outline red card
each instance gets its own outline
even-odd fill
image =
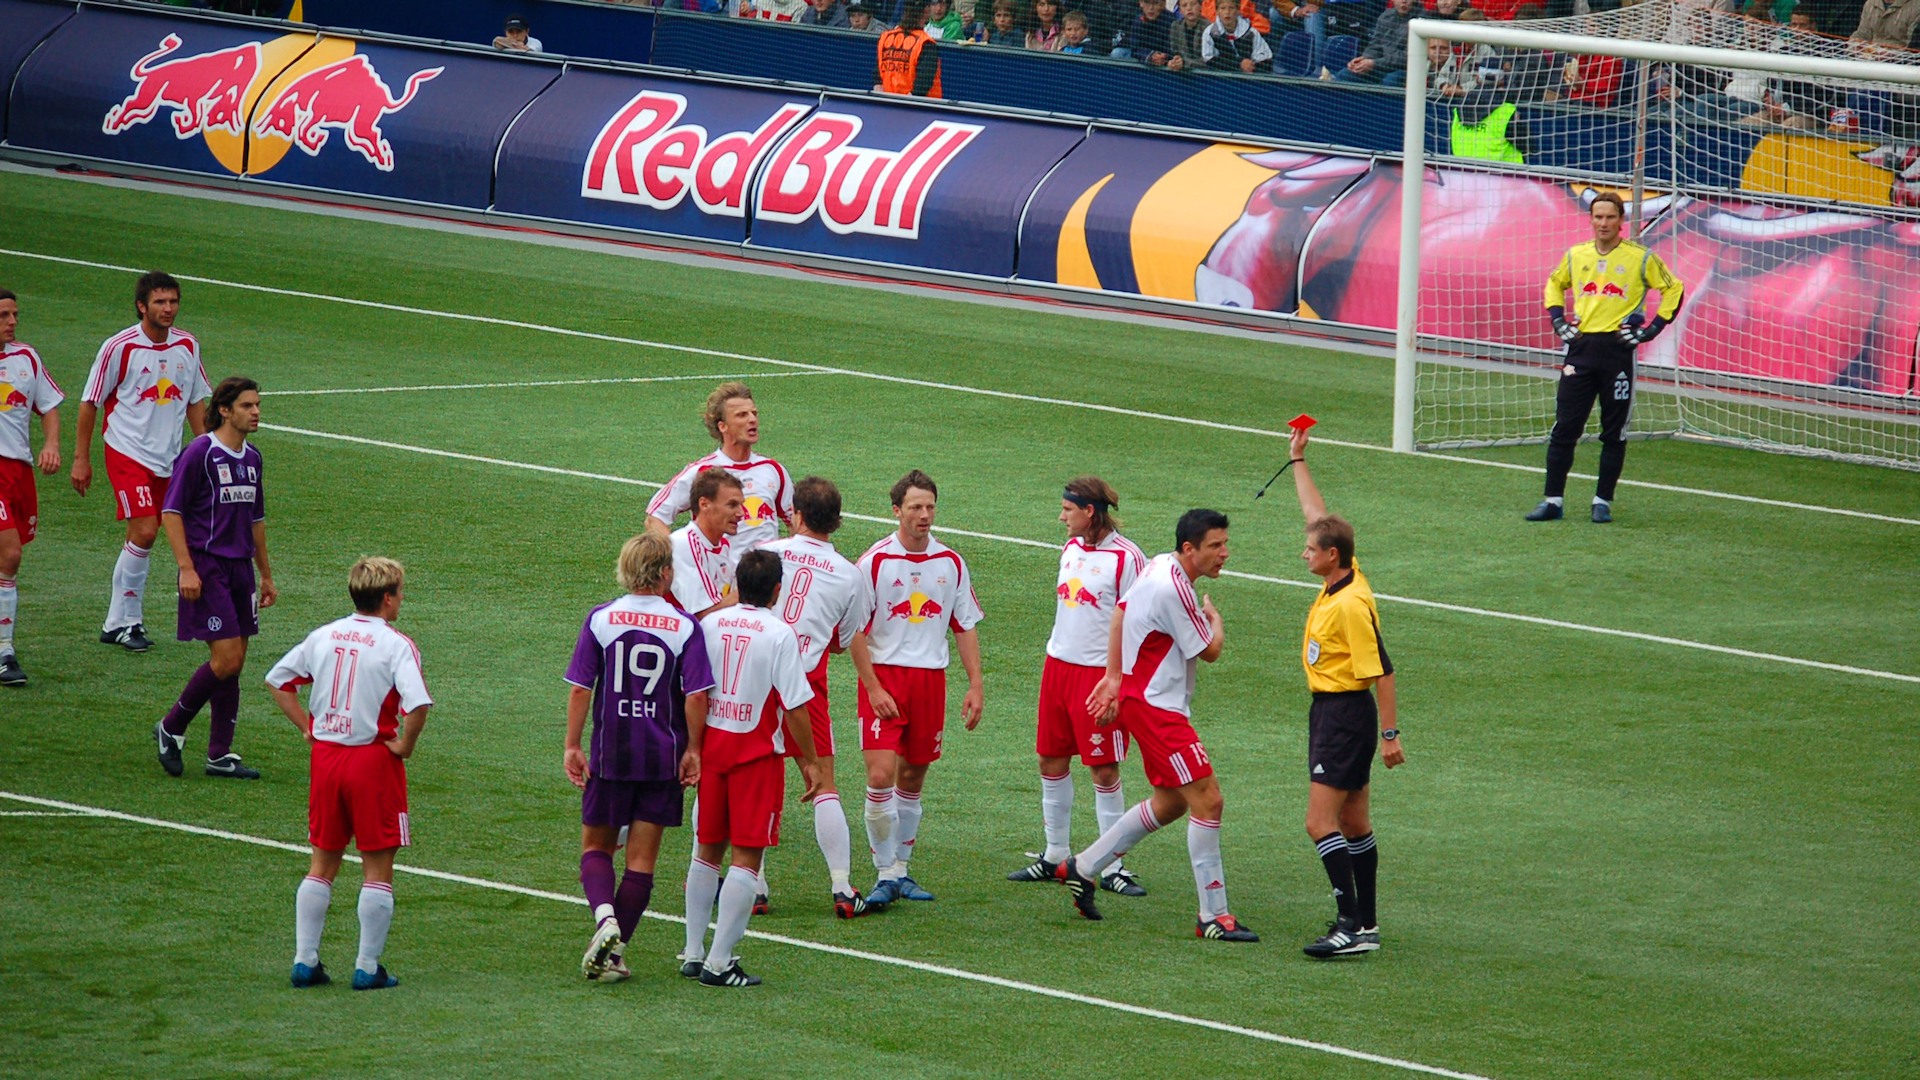
[[[1313,426],[1318,422],[1312,417],[1304,413],[1287,422],[1287,426],[1298,431],[1305,431]]]

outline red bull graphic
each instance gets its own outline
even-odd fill
[[[155,385],[139,391],[136,401],[143,403],[167,404],[182,401],[184,394],[182,388],[165,378],[160,378]]]
[[[776,516],[773,504],[764,498],[757,496],[751,496],[744,499],[742,526],[772,522]]]
[[[1099,596],[1084,587],[1081,580],[1076,577],[1061,583],[1057,586],[1056,592],[1059,599],[1072,607],[1087,606],[1098,609],[1100,605]]]
[[[101,130],[110,136],[154,119],[164,107],[173,109],[172,126],[177,138],[188,139],[208,130],[222,130],[238,136],[245,125],[242,98],[261,72],[261,45],[257,41],[196,55],[174,56],[184,43],[178,35],[169,33],[161,40],[157,49],[136,61],[128,72],[135,85],[134,91],[105,114]]]
[[[783,104],[753,132],[732,131],[710,140],[702,126],[676,124],[688,108],[688,100],[680,94],[648,91],[636,95],[606,123],[592,145],[580,190],[585,198],[634,203],[662,210],[675,208],[691,194],[702,213],[739,218],[745,215],[746,185],[773,145],[808,113],[811,107],[795,103]]]
[[[907,599],[891,604],[888,608],[888,619],[903,618],[916,624],[941,615],[943,611],[942,605],[916,590]]]
[[[7,412],[17,408],[26,408],[30,404],[26,394],[8,383],[0,382],[0,412]]]
[[[339,130],[347,146],[381,171],[390,172],[394,167],[394,151],[380,128],[381,117],[400,111],[412,101],[423,84],[443,73],[443,66],[420,70],[406,79],[404,92],[396,98],[365,56],[356,54],[301,76],[279,93],[252,126],[256,135],[278,135],[289,139],[309,156],[317,156],[329,141],[330,131]]]
[[[1624,299],[1627,294],[1625,289],[1621,286],[1612,282],[1603,283],[1599,293],[1603,297],[1620,298]]]

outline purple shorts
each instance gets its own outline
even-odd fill
[[[195,570],[201,581],[201,596],[196,600],[178,599],[177,639],[182,641],[210,641],[255,636],[258,632],[256,585],[253,563],[249,560],[225,558],[194,551],[192,555]]]
[[[589,777],[582,798],[582,821],[584,825],[620,828],[637,821],[668,827],[679,827],[683,823],[685,791],[677,780],[659,781],[623,781]]]

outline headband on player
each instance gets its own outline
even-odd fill
[[[1109,504],[1104,501],[1080,495],[1070,489],[1065,489],[1062,498],[1083,508],[1104,512],[1112,509],[1114,504]]]

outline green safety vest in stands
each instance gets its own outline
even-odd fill
[[[1524,156],[1506,137],[1508,127],[1518,108],[1512,103],[1504,103],[1495,109],[1479,124],[1464,123],[1458,109],[1452,111],[1451,142],[1452,154],[1457,157],[1523,164]]]

